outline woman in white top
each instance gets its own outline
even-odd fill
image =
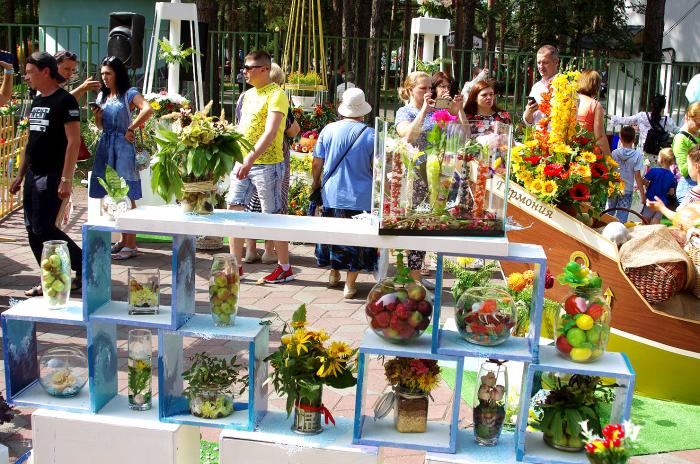
[[[623,117],[613,115],[609,116],[613,126],[623,125],[630,125],[639,127],[639,141],[637,147],[640,151],[643,151],[648,132],[651,128],[653,122],[658,122],[661,127],[666,131],[670,133],[675,134],[679,129],[671,117],[662,115],[666,105],[666,97],[663,95],[657,95],[652,98],[649,112],[640,112],[631,116]],[[657,154],[653,154],[645,153],[645,157],[655,163]]]

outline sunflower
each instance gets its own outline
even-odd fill
[[[324,357],[320,357],[321,365],[316,373],[320,377],[326,377],[331,376],[336,377],[342,370],[341,362],[339,359],[331,357],[326,358]]]
[[[597,159],[596,155],[593,153],[589,151],[585,151],[581,153],[581,157],[585,162],[590,163],[594,163]]]
[[[302,329],[299,329],[294,332],[293,338],[293,342],[296,346],[297,350],[297,356],[300,356],[302,351],[308,352],[308,347],[304,345],[310,340],[313,334]]]
[[[556,182],[551,180],[548,180],[543,183],[541,194],[552,197],[555,196],[558,191],[558,186]]]
[[[543,183],[541,179],[534,179],[529,183],[528,188],[531,192],[537,194],[537,193],[541,193],[543,185]]]
[[[591,177],[591,171],[590,167],[586,165],[576,164],[571,164],[570,175],[576,175],[588,179]]]
[[[328,353],[331,357],[344,359],[352,355],[353,350],[347,343],[343,342],[334,341],[328,349]]]

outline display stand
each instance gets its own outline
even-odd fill
[[[150,421],[225,427],[221,440],[223,461],[239,461],[242,453],[264,453],[272,459],[300,462],[298,456],[309,456],[302,462],[375,462],[376,448],[357,448],[351,444],[427,449],[429,462],[482,462],[497,456],[496,463],[519,461],[553,463],[585,462],[585,455],[565,453],[546,448],[538,435],[527,431],[527,415],[535,372],[567,372],[616,378],[617,384],[612,421],[629,419],[635,374],[624,354],[608,353],[593,364],[575,364],[557,356],[553,347],[539,347],[539,330],[542,314],[546,259],[540,246],[509,244],[506,238],[430,237],[380,236],[374,221],[269,215],[219,210],[211,216],[187,215],[174,206],[137,208],[126,213],[114,223],[89,223],[83,226],[84,242],[83,308],[76,301],[65,309],[48,312],[43,308],[41,299],[28,300],[2,314],[6,382],[9,401],[19,405],[98,413],[90,418],[105,423],[114,407],[128,415],[124,397],[116,395],[116,325],[159,328],[159,415]],[[350,422],[341,420],[316,437],[301,437],[289,431],[291,420],[282,413],[267,413],[267,389],[262,383],[267,375],[268,329],[257,319],[240,317],[232,328],[214,328],[210,317],[194,315],[194,237],[198,235],[223,236],[336,244],[383,248],[422,249],[439,253],[432,337],[427,334],[411,345],[390,345],[368,331],[360,346],[355,418],[351,432]],[[455,339],[453,322],[441,322],[442,261],[445,254],[532,263],[536,269],[528,336],[495,348],[474,347]],[[398,434],[362,414],[367,382],[366,359],[380,355],[396,355],[436,359],[456,364],[457,380],[449,424],[428,423],[436,429],[426,434]],[[193,419],[188,413],[182,391],[182,337],[223,338],[242,344],[248,352],[250,381],[248,400],[229,419],[216,422]],[[173,304],[166,317],[129,316],[125,307],[111,300],[109,248],[110,234],[119,230],[173,236]],[[465,358],[493,357],[525,362],[525,372],[516,434],[504,434],[498,446],[487,450],[474,445],[471,433],[457,430],[461,381]],[[87,327],[89,390],[72,400],[58,400],[45,394],[36,380],[36,321]],[[300,446],[304,452],[297,456],[281,445]],[[441,461],[447,451],[451,460]],[[20,369],[24,362],[30,369]]]

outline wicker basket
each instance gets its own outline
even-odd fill
[[[685,247],[685,250],[688,254],[695,267],[696,272],[696,276],[694,285],[691,289],[692,293],[697,297],[700,298],[700,238],[696,237],[692,237],[687,243]]]
[[[625,273],[646,300],[651,304],[656,304],[667,300],[683,289],[686,285],[687,273],[686,262],[671,262],[626,269]]]
[[[203,236],[198,236],[196,239],[196,250],[218,250],[224,246],[223,237]]]

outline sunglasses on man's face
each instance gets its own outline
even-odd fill
[[[262,65],[243,65],[244,70],[249,71],[253,69],[261,68],[265,67]]]

